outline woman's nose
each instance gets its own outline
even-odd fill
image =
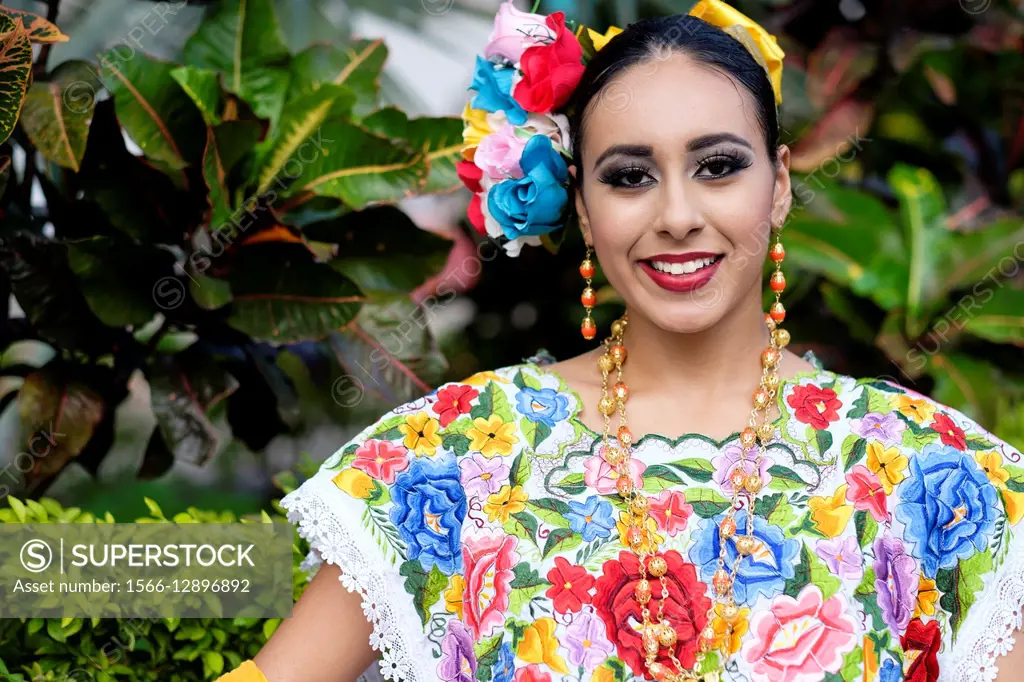
[[[682,239],[692,231],[701,229],[706,225],[699,199],[689,192],[683,180],[679,179],[666,179],[661,186],[661,202],[658,229],[678,240]]]

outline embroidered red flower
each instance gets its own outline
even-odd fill
[[[490,636],[494,629],[504,624],[511,591],[511,583],[514,578],[513,568],[520,560],[516,550],[517,538],[496,529],[489,529],[467,538],[463,546],[463,558],[465,569],[465,589],[463,593],[463,605],[464,619],[474,639],[478,641],[483,637]]]
[[[388,441],[368,440],[355,452],[356,456],[352,463],[352,467],[363,471],[371,477],[389,484],[394,483],[397,473],[407,468],[409,464],[407,449],[399,448]]]
[[[514,682],[552,682],[552,678],[550,673],[542,671],[538,664],[532,664],[517,668],[513,678]]]
[[[608,637],[616,647],[618,656],[630,667],[635,675],[645,677],[649,674],[643,662],[642,643],[635,625],[643,622],[642,611],[634,596],[635,585],[640,578],[638,557],[632,552],[622,551],[617,558],[606,561],[596,584],[597,592],[594,600],[598,613],[605,624]],[[668,564],[666,579],[668,587],[664,616],[676,631],[678,638],[673,653],[687,669],[694,667],[698,633],[707,624],[707,614],[712,602],[706,595],[706,586],[698,580],[694,565],[686,562],[676,550],[670,550],[660,554]],[[651,581],[652,599],[660,604],[662,589],[659,581]],[[662,649],[657,660],[675,670],[676,666],[669,657],[666,649]]]
[[[830,422],[839,421],[838,410],[842,405],[834,390],[810,385],[805,386],[799,385],[794,387],[793,391],[787,400],[789,405],[795,409],[795,416],[800,422],[809,424],[816,429],[821,430],[826,429]]]
[[[855,509],[868,511],[876,521],[883,522],[887,517],[887,500],[883,486],[876,475],[863,465],[858,465],[845,475],[848,486],[846,493],[846,499],[853,504]]]
[[[673,490],[665,488],[658,496],[651,499],[650,504],[650,515],[656,520],[658,527],[669,535],[674,537],[677,533],[685,529],[689,519],[693,512],[693,507],[686,502],[684,493],[679,490]]]
[[[462,414],[469,413],[472,409],[470,404],[479,394],[475,388],[467,385],[454,385],[438,390],[437,395],[437,400],[432,407],[433,411],[439,415],[439,422],[442,428],[446,427],[454,420]]]
[[[966,451],[966,438],[965,433],[950,417],[942,413],[935,415],[931,428],[939,434],[941,442],[946,445],[951,446],[961,451]]]
[[[914,618],[908,625],[906,632],[901,638],[901,645],[909,665],[905,670],[905,682],[937,682],[939,674],[939,665],[937,659],[937,653],[941,643],[941,632],[937,621],[931,620],[925,623],[919,618]]]
[[[528,112],[548,113],[566,103],[583,74],[582,49],[578,41],[571,31],[567,30],[564,23],[564,13],[560,11],[546,16],[546,24],[555,37],[548,43],[529,47],[523,52],[520,62],[520,68],[523,73],[522,79],[513,87],[513,98]]]
[[[591,589],[595,582],[595,578],[589,574],[585,568],[581,566],[570,564],[564,557],[558,556],[555,560],[555,566],[547,573],[547,580],[553,584],[545,593],[548,598],[552,600],[555,611],[562,614],[580,611],[583,604],[590,604],[592,600]]]

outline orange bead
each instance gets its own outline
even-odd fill
[[[588,340],[594,339],[596,335],[596,326],[594,322],[591,318],[587,317],[583,321],[581,325],[581,333],[584,338]]]
[[[627,496],[633,489],[633,482],[629,476],[619,476],[616,480],[616,490],[623,496]]]
[[[761,358],[763,367],[769,368],[778,363],[781,358],[780,352],[773,348],[767,348],[762,353]]]
[[[756,432],[752,427],[748,426],[741,431],[740,439],[744,448],[750,448],[756,443]]]
[[[588,258],[582,262],[580,266],[579,271],[582,277],[586,279],[592,278],[595,272],[593,263]]]
[[[593,307],[596,303],[596,295],[593,289],[587,286],[584,290],[581,296],[581,301],[584,306],[589,307]]]
[[[625,383],[621,382],[617,382],[613,387],[613,392],[617,400],[624,402],[628,399],[629,395],[629,391],[628,387]]]
[[[720,534],[723,539],[729,539],[736,533],[736,525],[735,521],[732,517],[728,517],[722,521],[720,525]]]
[[[768,404],[769,398],[769,393],[762,388],[758,388],[753,394],[753,400],[754,406],[758,409],[762,409]]]
[[[601,453],[602,457],[610,466],[615,467],[623,460],[623,452],[621,449],[613,447],[601,447]]]
[[[771,276],[769,284],[771,289],[775,292],[781,292],[785,289],[786,285],[785,277],[781,271],[775,271]]]
[[[636,584],[634,590],[635,596],[638,602],[642,604],[647,603],[650,599],[652,592],[649,581],[645,579],[641,579]]]
[[[626,361],[627,355],[627,350],[622,344],[616,344],[611,347],[610,352],[612,357],[618,364],[622,364]]]
[[[617,438],[620,443],[624,446],[629,446],[633,441],[633,437],[632,433],[629,428],[625,426],[618,427]]]
[[[784,259],[785,255],[785,250],[782,244],[777,242],[771,246],[769,253],[771,260],[775,262],[780,262]]]
[[[765,324],[770,330],[774,330],[776,327],[776,322],[767,311],[764,315]]]
[[[782,303],[777,301],[778,302],[773,303],[770,309],[769,313],[772,319],[777,323],[781,323],[785,318],[786,311]]]
[[[723,569],[718,569],[713,576],[712,583],[715,590],[719,595],[723,595],[727,593],[731,587],[732,583],[732,579],[727,571]]]

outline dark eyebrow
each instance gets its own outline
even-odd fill
[[[690,141],[687,145],[687,151],[692,152],[726,142],[733,142],[754,151],[752,146],[746,139],[731,133],[715,133],[701,136]],[[648,145],[626,144],[617,144],[609,147],[601,153],[595,162],[594,167],[598,167],[606,158],[619,154],[626,156],[641,157],[653,157],[653,148]]]
[[[626,156],[643,157],[649,157],[653,156],[653,149],[648,145],[624,144],[617,144],[609,147],[599,155],[594,165],[595,169],[607,158],[619,154]]]

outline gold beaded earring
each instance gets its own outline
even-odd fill
[[[586,286],[581,296],[581,302],[585,310],[585,316],[581,325],[581,334],[587,340],[593,340],[596,335],[596,325],[591,317],[591,311],[596,303],[596,295],[592,287],[592,279],[595,271],[591,256],[592,252],[589,244],[587,244],[585,257],[580,266],[579,271],[581,275],[586,281]]]

